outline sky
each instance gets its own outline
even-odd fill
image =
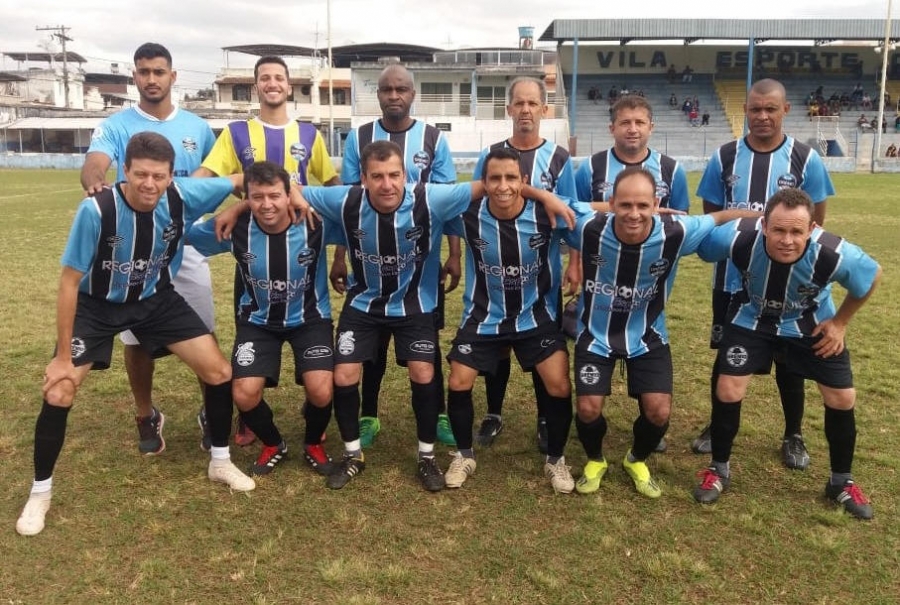
[[[220,47],[247,44],[273,43],[312,47],[327,45],[328,0],[270,0],[263,2],[228,0],[156,0],[149,2],[94,0],[0,0],[0,52],[42,51],[50,39],[49,32],[36,31],[36,27],[65,25],[72,40],[66,48],[88,58],[87,71],[108,72],[110,63],[118,62],[123,69],[130,68],[135,47],[146,41],[160,42],[171,50],[181,92],[209,87],[226,60]],[[518,43],[518,26],[535,26],[535,39],[556,19],[641,18],[733,18],[737,19],[796,18],[886,18],[888,0],[754,0],[750,2],[724,2],[720,0],[645,0],[639,3],[619,3],[608,0],[450,0],[331,0],[331,30],[333,46],[357,43],[394,42],[446,48],[514,46]],[[228,60],[231,67],[252,66],[254,58],[231,53]],[[0,56],[0,70],[17,69],[17,63]]]

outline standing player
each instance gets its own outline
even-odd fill
[[[714,262],[729,257],[744,277],[743,290],[733,301],[733,313],[724,330],[717,358],[719,373],[714,393],[711,425],[712,457],[710,467],[701,471],[701,482],[694,490],[694,498],[701,503],[715,502],[730,485],[731,474],[729,464],[732,445],[739,428],[742,402],[753,373],[767,373],[775,356],[781,354],[790,371],[816,381],[825,406],[824,429],[830,452],[831,474],[824,495],[859,519],[871,519],[874,510],[851,476],[856,437],[854,410],[856,396],[845,338],[847,324],[873,293],[881,277],[881,267],[858,247],[816,226],[814,218],[815,211],[809,195],[799,190],[787,189],[776,192],[768,201],[763,220],[742,221],[718,229],[701,247],[701,257]],[[832,300],[831,284],[836,282],[848,290],[845,298],[837,310]]]
[[[611,379],[617,360],[623,360],[628,373],[628,393],[638,401],[639,415],[633,426],[633,445],[621,462],[640,494],[657,499],[662,493],[645,462],[667,431],[672,399],[673,372],[664,309],[672,288],[680,257],[693,253],[717,224],[752,213],[738,210],[724,211],[705,216],[658,215],[657,180],[653,173],[639,166],[630,166],[619,172],[614,182],[609,213],[599,213],[579,220],[570,242],[581,254],[584,279],[578,307],[578,332],[575,356],[577,403],[576,430],[589,460],[575,488],[581,494],[596,492],[609,465],[602,453],[602,442],[607,430],[606,418],[602,415],[605,398],[611,393]]]
[[[406,175],[408,183],[436,183],[451,184],[456,182],[456,173],[447,139],[439,129],[409,116],[416,94],[413,76],[404,66],[396,64],[385,68],[379,76],[377,95],[383,118],[363,125],[349,133],[343,155],[341,177],[345,184],[357,185],[361,183],[360,151],[373,141],[388,140],[398,145],[403,152]],[[370,447],[381,428],[378,412],[378,399],[386,367],[390,335],[386,332],[382,334],[377,357],[363,363],[361,422],[360,430],[362,447]],[[459,238],[451,235],[448,239],[449,257],[441,272],[441,285],[447,277],[451,279],[446,291],[451,291],[457,287],[461,274],[460,262],[461,254]],[[345,292],[347,273],[344,247],[336,247],[331,272],[331,282],[338,292]],[[438,421],[438,440],[447,445],[455,445],[447,416],[441,412]],[[436,318],[438,330],[444,328],[444,291],[442,286],[439,295]],[[442,402],[443,400],[442,354],[437,350],[435,360]]]
[[[126,180],[85,199],[78,208],[63,256],[57,308],[57,349],[44,375],[42,408],[36,422],[34,454],[35,475],[30,497],[15,527],[21,535],[36,535],[43,530],[51,499],[53,470],[64,442],[68,414],[78,389],[91,369],[108,369],[115,334],[132,328],[148,356],[171,351],[187,363],[204,383],[205,404],[214,440],[207,474],[212,481],[227,483],[234,491],[254,490],[255,482],[238,470],[230,460],[228,438],[231,415],[231,369],[203,321],[171,286],[182,260],[184,229],[205,213],[214,210],[238,185],[229,179],[202,180],[186,179],[173,183],[174,149],[167,139],[157,133],[137,133],[127,145],[123,164]]]
[[[546,84],[542,80],[529,77],[518,77],[509,84],[507,112],[513,123],[512,136],[483,150],[474,170],[473,179],[482,179],[484,161],[490,151],[506,147],[514,149],[519,153],[521,169],[527,184],[573,200],[577,197],[572,163],[568,151],[562,147],[540,136],[540,121],[548,112]],[[503,429],[502,408],[511,368],[510,355],[504,355],[499,361],[494,372],[485,374],[485,383],[488,414],[483,418],[476,436],[476,441],[483,446],[489,446]],[[547,454],[547,438],[546,415],[541,407],[548,395],[539,373],[532,372],[532,378],[537,398],[537,435],[538,447],[541,453]],[[577,254],[573,253],[570,257],[569,266],[564,277],[572,294],[580,281],[580,275],[571,272],[579,269]]]
[[[767,199],[780,189],[797,188],[807,192],[815,204],[813,218],[818,225],[824,225],[827,197],[834,194],[832,183],[817,151],[785,134],[782,128],[784,116],[791,110],[783,85],[776,80],[762,79],[751,87],[744,107],[750,131],[746,137],[723,145],[712,155],[696,192],[704,201],[704,213],[724,208],[746,208],[763,211]],[[782,444],[782,461],[787,468],[802,470],[809,465],[809,456],[801,434],[805,395],[803,378],[788,371],[779,354],[775,362],[775,374],[785,419],[785,427]],[[710,342],[711,348],[718,349],[731,300],[742,289],[741,278],[732,263],[724,261],[717,264],[714,271],[712,302],[713,320]],[[711,451],[708,425],[691,445],[695,453],[707,453]],[[718,369],[714,363],[710,389],[715,388]]]
[[[213,148],[194,176],[224,176],[240,173],[255,162],[265,160],[283,167],[298,185],[317,184],[332,185],[341,184],[322,137],[315,125],[291,119],[288,113],[287,103],[291,90],[288,67],[282,58],[275,56],[263,56],[254,65],[254,79],[260,106],[259,117],[229,123],[217,139]],[[239,416],[235,442],[242,446],[251,444],[255,438]],[[198,420],[204,431],[203,444],[205,450],[208,445],[208,431],[201,411]],[[235,283],[237,292],[240,288],[240,280],[236,270]],[[323,457],[319,464],[328,463]]]
[[[270,162],[256,162],[244,171],[244,188],[250,211],[241,213],[229,239],[217,240],[214,218],[192,228],[187,236],[197,250],[206,255],[229,252],[235,257],[241,280],[237,318],[237,330],[232,354],[233,394],[241,419],[263,442],[262,452],[251,469],[251,474],[266,475],[287,456],[287,447],[273,420],[272,411],[263,399],[263,388],[278,386],[282,346],[287,341],[294,353],[296,383],[304,385],[308,401],[303,407],[306,423],[304,458],[313,469],[323,475],[331,473],[332,465],[320,442],[331,416],[333,384],[333,329],[327,281],[327,264],[325,245],[330,238],[325,235],[323,226],[314,227],[312,220],[293,225],[289,212],[290,175],[283,168]]]
[[[138,106],[118,112],[103,121],[95,131],[81,171],[81,183],[87,195],[94,195],[109,187],[105,176],[113,160],[117,163],[117,181],[124,180],[124,162],[126,146],[133,135],[143,131],[157,132],[167,138],[175,150],[174,176],[182,177],[191,175],[212,147],[215,139],[211,129],[204,120],[174,104],[171,95],[177,74],[172,68],[172,59],[168,50],[160,44],[146,42],[135,51],[133,77],[140,96]],[[154,361],[131,332],[123,332],[121,339],[125,345],[124,356],[126,370],[136,406],[136,419],[140,437],[139,451],[146,455],[160,454],[166,447],[163,435],[164,415],[151,403]],[[209,269],[205,258],[189,246],[185,246],[182,265],[173,282],[175,289],[199,315],[211,333],[214,329],[214,312]]]
[[[525,181],[521,170],[518,152],[511,148],[496,147],[485,157],[482,178],[486,196],[471,203],[463,215],[448,225],[448,229],[466,240],[466,280],[463,298],[463,317],[448,357],[451,367],[447,405],[458,448],[445,477],[447,487],[460,487],[476,468],[472,433],[474,418],[472,389],[479,372],[493,373],[499,359],[511,348],[525,370],[539,372],[546,387],[546,394],[536,392],[547,421],[548,447],[544,470],[556,492],[571,493],[575,483],[563,455],[572,419],[568,356],[565,337],[560,331],[558,314],[562,271],[559,247],[562,229],[552,229],[546,208],[521,194]]]

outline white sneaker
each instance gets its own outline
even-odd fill
[[[565,458],[562,456],[556,464],[545,463],[544,468],[544,474],[548,477],[555,492],[566,494],[571,493],[575,487],[575,483],[570,471],[570,467],[565,464]]]
[[[232,490],[244,492],[253,490],[256,486],[255,481],[241,471],[229,460],[211,460],[208,469],[208,476],[210,480],[227,484]]]
[[[474,474],[476,467],[476,462],[474,458],[470,458],[464,457],[460,452],[451,452],[453,459],[448,469],[445,474],[445,485],[449,488],[460,488],[469,476]]]
[[[31,494],[16,524],[16,530],[20,535],[27,536],[31,536],[39,534],[45,528],[45,517],[50,507],[51,501],[51,492],[36,494]]]

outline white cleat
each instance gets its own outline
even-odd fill
[[[49,491],[41,494],[32,494],[26,504],[16,524],[16,530],[20,535],[27,536],[31,536],[39,534],[45,528],[45,517],[50,507],[51,501],[51,495]]]
[[[244,492],[251,491],[256,487],[255,481],[240,470],[229,460],[211,460],[208,469],[208,476],[211,481],[223,483],[227,484],[232,490]]]

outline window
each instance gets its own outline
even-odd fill
[[[251,99],[251,89],[250,85],[246,84],[235,84],[232,89],[232,100],[236,102],[249,102]]]
[[[452,100],[452,83],[435,83],[423,82],[421,85],[421,93],[423,101],[432,102],[448,102]]]

